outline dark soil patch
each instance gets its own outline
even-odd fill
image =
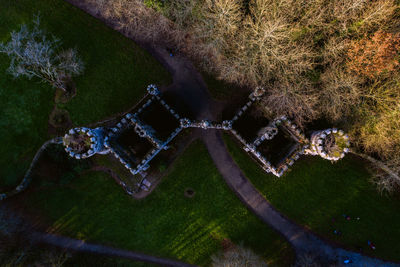
[[[195,192],[194,189],[190,188],[186,188],[184,193],[185,197],[190,198],[194,197],[195,196]]]
[[[224,253],[226,253],[235,248],[236,246],[230,239],[226,238],[224,238],[221,242],[222,250],[223,248]]]
[[[68,111],[63,109],[60,109],[55,106],[49,117],[49,124],[56,128],[66,128],[72,125],[72,124]]]
[[[62,90],[57,88],[55,92],[55,103],[66,103],[74,97],[76,96],[77,91],[75,83],[71,80],[70,79],[67,83],[67,91]]]
[[[179,121],[161,104],[157,101],[158,102],[152,102],[143,112],[139,114],[139,119],[144,123],[152,127],[155,131],[155,135],[157,138],[165,141],[179,125]]]
[[[63,135],[68,129],[72,128],[72,122],[70,118],[69,114],[67,110],[57,108],[57,106],[55,106],[52,112],[51,112],[49,116],[48,127],[48,134],[51,136]]]

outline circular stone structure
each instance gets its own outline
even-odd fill
[[[232,121],[226,120],[222,122],[222,129],[227,130],[231,130],[232,128],[232,123],[233,125]]]
[[[206,129],[210,128],[211,124],[208,120],[202,120],[200,123],[200,125],[202,129]]]
[[[254,96],[259,97],[260,97],[265,93],[265,89],[262,87],[257,87],[254,91]]]
[[[261,139],[262,140],[269,140],[273,139],[276,134],[277,136],[278,131],[278,127],[268,126],[263,128],[260,131],[261,134],[262,132]]]
[[[152,84],[150,84],[147,88],[148,93],[151,95],[152,95],[156,96],[160,94],[160,93],[156,85]]]
[[[183,118],[181,119],[180,120],[180,125],[182,128],[186,128],[190,127],[192,123],[191,122],[188,118]]]
[[[105,130],[101,127],[94,129],[83,127],[76,128],[70,129],[68,133],[63,137],[63,144],[66,152],[72,157],[78,159],[83,159],[92,156],[97,153],[104,154],[108,153],[108,149],[104,145]]]
[[[232,126],[233,124],[231,120],[224,120],[222,123],[222,128],[225,130],[231,130],[232,128]]]
[[[318,155],[325,159],[331,160],[332,161],[336,161],[344,157],[349,150],[350,144],[348,136],[341,130],[335,128],[331,129],[327,129],[322,131],[314,132],[311,137],[311,145],[309,150],[309,154]]]

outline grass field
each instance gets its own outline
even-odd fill
[[[349,155],[337,163],[333,164],[318,157],[304,157],[295,163],[292,168],[287,174],[280,178],[264,173],[260,167],[242,150],[230,136],[225,135],[225,141],[232,156],[245,174],[262,194],[281,212],[298,223],[307,226],[320,235],[347,247],[358,251],[360,247],[364,253],[389,260],[400,261],[400,247],[398,243],[400,236],[400,202],[398,198],[391,198],[379,195],[374,187],[368,180],[370,176],[365,167],[365,163]],[[366,243],[370,239],[376,246],[376,250],[371,250]],[[341,235],[336,235],[332,232],[336,229],[341,232]],[[350,220],[344,219],[343,214],[350,216]]]
[[[221,242],[226,238],[237,244],[242,242],[245,247],[251,248],[270,262],[283,266],[289,266],[294,256],[292,249],[283,239],[243,206],[243,205],[223,181],[202,143],[198,142],[191,145],[177,161],[170,173],[148,197],[142,200],[132,199],[109,177],[100,173],[89,173],[73,179],[70,184],[49,189],[37,187],[41,183],[37,181],[30,192],[25,193],[21,201],[25,202],[30,212],[41,214],[41,218],[47,218],[52,230],[71,236],[127,249],[135,250],[155,255],[179,259],[204,266],[210,262],[210,256],[222,249]],[[191,199],[183,194],[187,188],[192,188],[195,193]]]
[[[152,83],[166,85],[171,82],[171,78],[165,69],[145,51],[123,36],[107,27],[103,23],[65,2],[57,0],[38,0],[34,1],[24,0],[0,0],[0,42],[6,42],[10,39],[10,31],[19,29],[20,24],[31,22],[35,15],[40,13],[42,27],[49,33],[61,39],[65,48],[76,47],[78,52],[85,64],[85,70],[82,75],[74,79],[77,89],[77,94],[74,99],[60,107],[69,111],[72,121],[76,125],[91,123],[125,110],[141,98],[145,91],[147,84]],[[54,89],[49,86],[34,79],[30,81],[24,78],[16,80],[6,73],[10,61],[6,55],[0,54],[0,103],[2,107],[0,111],[0,138],[1,142],[0,155],[0,187],[13,186],[21,179],[35,152],[44,141],[49,138],[47,132],[49,115],[54,105]]]

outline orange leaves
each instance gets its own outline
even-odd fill
[[[365,37],[360,40],[352,42],[347,53],[348,58],[347,65],[348,70],[360,76],[364,76],[370,78],[374,78],[382,74],[393,72],[399,65],[400,39],[400,35],[398,34],[386,33],[380,30],[379,30],[370,38]]]

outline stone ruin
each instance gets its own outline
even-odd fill
[[[259,130],[255,139],[251,140],[246,140],[235,127],[235,122],[256,102],[261,98],[264,93],[264,89],[260,88],[256,88],[254,92],[250,94],[248,102],[239,110],[230,122],[231,127],[230,131],[243,145],[243,149],[257,161],[266,172],[271,173],[278,177],[282,176],[301,155],[318,155],[325,159],[336,161],[344,157],[349,150],[350,145],[347,134],[346,136],[342,130],[333,129],[329,129],[312,133],[311,137],[309,140],[298,126],[297,126],[285,116],[281,116],[274,119],[270,123]],[[289,148],[287,153],[279,160],[278,164],[273,165],[260,148],[262,144],[269,140],[273,140],[279,133],[287,135],[293,143]],[[327,151],[327,145],[325,141],[329,135],[335,135],[340,144],[335,146],[335,139],[332,143],[335,148],[335,152]],[[279,151],[271,151],[276,154]]]
[[[318,131],[314,132],[311,136],[311,143],[310,148],[306,150],[306,153],[310,155],[318,155],[327,160],[336,161],[344,157],[349,151],[350,144],[348,135],[341,130],[334,128],[332,129],[327,129],[322,131]]]
[[[161,97],[159,91],[155,85],[149,85],[147,89],[148,93],[144,99],[144,103],[133,113],[128,113],[123,116],[117,124],[109,128],[100,127],[95,129],[91,129],[83,127],[72,129],[64,136],[64,144],[66,152],[72,157],[79,159],[87,158],[97,153],[102,154],[111,154],[127,168],[131,174],[138,178],[137,189],[146,190],[150,188],[151,184],[146,178],[146,170],[150,167],[149,163],[160,151],[168,149],[168,145],[179,133],[182,129],[179,121],[181,118]],[[158,135],[154,126],[143,120],[143,115],[155,103],[165,110],[160,111],[169,114],[169,122],[173,123],[174,127],[167,129],[167,133],[162,136]],[[88,143],[86,148],[81,149],[81,146],[73,145],[77,142],[71,141],[84,134],[87,136],[91,143]],[[131,188],[123,181],[118,181],[129,195],[133,195],[135,190]],[[127,134],[126,139],[131,143],[124,145],[122,137]]]
[[[244,138],[236,127],[236,123],[254,103],[258,101],[264,93],[264,89],[259,87],[250,94],[249,99],[236,113],[231,120],[225,120],[220,123],[206,120],[198,121],[192,121],[188,118],[182,117],[163,99],[156,85],[149,85],[141,106],[132,113],[125,114],[116,125],[108,128],[100,127],[93,129],[82,127],[72,129],[63,137],[64,150],[72,157],[78,159],[84,159],[97,154],[111,154],[117,159],[136,177],[140,177],[137,184],[137,190],[148,190],[152,185],[146,178],[150,163],[159,152],[169,148],[169,144],[184,128],[219,129],[229,131],[243,145],[243,149],[254,159],[258,162],[265,171],[280,177],[302,155],[318,155],[328,160],[335,161],[343,157],[349,150],[349,142],[348,137],[343,131],[335,129],[329,129],[312,133],[311,138],[307,138],[297,126],[284,116],[276,118],[258,129],[255,138],[250,140]],[[268,143],[283,134],[289,141],[288,152],[276,163],[272,165],[266,154],[276,153],[276,150],[268,151]],[[122,181],[118,181],[129,195],[133,195],[135,190],[131,188]]]
[[[110,151],[104,145],[104,141],[106,133],[105,129],[100,127],[95,129],[92,129],[84,127],[77,127],[79,128],[70,129],[68,133],[64,136],[63,140],[63,144],[66,152],[72,157],[78,159],[84,159],[94,155],[95,153],[102,154],[106,154]]]

